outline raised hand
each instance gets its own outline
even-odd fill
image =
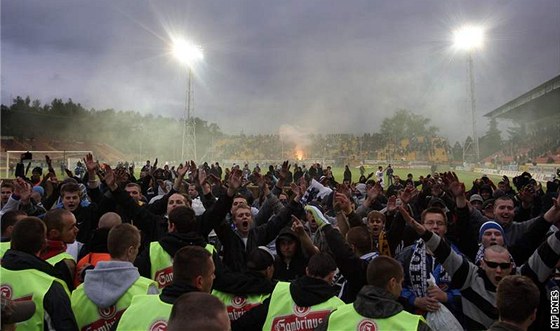
[[[20,197],[21,201],[25,204],[28,202],[32,192],[32,188],[30,184],[21,178],[19,177],[13,182],[14,190],[14,194]]]
[[[367,195],[370,200],[371,198],[371,201],[375,201],[379,196],[383,190],[383,189],[379,183],[377,183],[374,185],[368,190]]]
[[[292,182],[290,186],[292,191],[293,192],[295,193],[294,200],[294,201],[298,203],[305,193],[307,189],[307,184],[306,186],[305,180],[300,180],[299,186]]]
[[[74,175],[72,171],[67,168],[64,169],[67,176],[71,178],[72,177],[74,177]]]
[[[177,177],[184,178],[185,174],[188,172],[189,168],[189,163],[187,162],[185,162],[185,165],[177,168]]]
[[[560,193],[557,198],[553,199],[553,205],[544,215],[544,219],[548,222],[555,224],[554,223],[558,224],[560,221]]]
[[[394,194],[393,196],[389,197],[387,204],[387,213],[392,214],[397,210],[397,198]]]
[[[228,196],[233,197],[239,188],[241,187],[243,175],[242,177],[242,171],[238,170],[232,170],[232,171],[228,179],[228,187],[227,192]]]
[[[337,192],[335,194],[335,203],[344,213],[348,215],[352,212],[352,206],[348,197],[344,194]]]
[[[296,234],[301,235],[305,234],[305,230],[302,221],[298,219],[295,215],[293,215],[291,216],[292,220],[292,224],[291,228]]]
[[[116,182],[116,177],[114,172],[109,165],[105,164],[104,165],[104,174],[102,178],[102,179],[105,183],[112,191],[117,190],[118,186]]]
[[[413,194],[416,189],[412,187],[408,187],[406,188],[400,192],[400,196],[399,197],[403,204],[405,205],[409,203],[413,197]]]
[[[93,155],[90,153],[88,153],[83,160],[89,175],[90,175],[90,180],[91,179],[93,179],[91,176],[92,174],[96,174],[95,173],[98,168],[98,163],[95,161],[94,160]]]
[[[48,171],[50,172],[54,172],[54,168],[52,166],[52,161],[48,155],[45,155],[45,160],[48,167]]]
[[[202,189],[204,195],[205,195],[211,192],[211,187],[207,179],[208,176],[207,175],[206,171],[203,169],[202,168],[199,172],[199,174],[198,178],[199,184]]]
[[[289,161],[284,161],[280,170],[279,175],[279,179],[283,181],[285,181],[289,174],[289,170],[291,166],[289,163]]]
[[[423,225],[419,223],[409,214],[407,209],[404,205],[400,205],[398,208],[401,215],[408,225],[412,227],[419,235],[423,235],[427,230],[426,229]]]
[[[455,182],[450,183],[449,188],[449,189],[455,198],[456,197],[464,196],[465,194],[466,189],[464,183],[457,181]]]

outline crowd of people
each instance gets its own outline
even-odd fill
[[[393,159],[403,159],[411,161],[435,161],[434,157],[438,151],[446,155],[451,155],[451,148],[445,139],[437,136],[413,137],[394,142],[379,134],[365,134],[361,135],[345,134],[310,135],[303,138],[284,137],[280,135],[268,134],[270,135],[243,135],[230,137],[215,141],[214,156],[219,159],[226,160],[276,160],[282,154],[291,158],[298,154],[308,159],[318,159],[373,160],[384,158],[388,152]]]
[[[560,180],[556,179],[543,186],[527,173],[495,183],[484,175],[467,186],[453,173],[431,173],[426,176],[399,178],[390,166],[379,166],[377,173],[353,175],[347,166],[343,178],[335,178],[329,167],[317,164],[239,165],[223,168],[218,162],[196,165],[192,160],[171,168],[147,161],[137,174],[133,166],[123,162],[113,166],[99,163],[88,153],[76,173],[67,169],[65,178],[57,178],[50,159],[46,157],[46,169],[35,167],[28,178],[23,162],[17,164],[15,178],[1,181],[1,261],[2,329],[35,330],[467,330],[543,330],[551,328],[551,302],[559,299],[556,269],[560,261]]]

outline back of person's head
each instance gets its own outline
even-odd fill
[[[112,228],[122,223],[122,220],[119,214],[112,212],[107,212],[100,217],[98,225],[98,228]]]
[[[195,213],[193,209],[186,206],[179,206],[170,211],[169,216],[169,223],[174,225],[176,232],[181,233],[187,233],[195,230],[197,223]]]
[[[140,239],[141,239],[139,230],[134,226],[128,223],[125,223],[114,226],[111,230],[110,229],[107,240],[107,245],[108,251],[112,259],[126,259],[128,253],[131,248],[136,249],[140,244]]]
[[[173,282],[179,282],[185,284],[192,284],[193,281],[197,276],[206,275],[211,272],[211,266],[209,262],[211,255],[207,250],[199,246],[185,246],[177,251],[173,260]]]
[[[390,257],[384,256],[378,256],[371,261],[368,266],[367,271],[367,280],[368,284],[380,288],[386,288],[390,280],[394,278],[398,280],[402,280],[403,276],[403,270],[401,264],[396,260]]]
[[[81,189],[79,185],[75,182],[68,182],[64,184],[63,184],[60,189],[60,196],[64,196],[65,193],[75,193],[77,192],[80,197],[81,195]]]
[[[306,271],[307,275],[311,277],[324,279],[326,277],[337,269],[336,263],[331,256],[325,253],[318,253],[320,254],[313,255],[310,259],[307,266]]]
[[[272,252],[267,248],[263,246],[259,246],[259,247],[252,250],[247,256],[247,268],[252,271],[263,271],[265,270],[274,264],[274,256]]]
[[[167,326],[167,331],[219,331],[230,330],[230,324],[225,305],[216,297],[210,294],[202,292],[190,292],[180,296],[173,305]]]
[[[14,226],[18,219],[19,219],[24,217],[28,215],[23,211],[19,210],[12,210],[5,213],[1,216],[1,232],[2,236],[5,236],[7,230],[10,226]]]
[[[64,227],[63,216],[67,214],[72,215],[72,212],[61,208],[56,209],[52,209],[48,211],[45,215],[43,219],[47,228],[47,234],[52,230],[56,230],[62,232]]]
[[[511,275],[503,278],[498,284],[496,296],[496,302],[500,318],[500,320],[521,323],[525,322],[532,318],[539,304],[540,291],[531,279],[527,277],[519,275]]]
[[[369,232],[366,227],[361,226],[357,226],[351,228],[347,233],[346,238],[349,244],[355,246],[359,254],[364,254],[368,253],[372,251],[372,241],[371,236]]]
[[[36,217],[27,217],[15,223],[13,230],[11,241],[11,248],[15,250],[35,255],[40,252],[46,243],[46,227],[42,220]]]

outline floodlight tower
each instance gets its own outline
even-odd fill
[[[471,107],[472,125],[472,137],[474,145],[474,152],[477,163],[480,159],[479,142],[476,127],[476,107],[475,88],[473,62],[473,52],[483,47],[484,39],[484,31],[482,27],[472,26],[464,26],[454,31],[454,44],[455,48],[462,51],[466,51],[467,57],[467,72],[469,83],[469,94]]]
[[[184,118],[183,119],[182,143],[181,152],[181,162],[185,161],[185,154],[191,159],[197,161],[196,134],[195,126],[194,109],[193,71],[194,64],[203,59],[203,55],[201,47],[191,42],[188,42],[182,39],[173,39],[173,54],[182,64],[186,66],[188,76],[186,94]]]

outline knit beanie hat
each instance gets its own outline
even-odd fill
[[[32,189],[33,191],[38,192],[41,196],[42,197],[43,197],[45,192],[44,193],[44,188],[40,186],[34,186]]]
[[[492,221],[488,221],[481,225],[479,232],[479,242],[483,241],[482,240],[482,237],[485,231],[492,229],[495,229],[500,231],[504,240],[504,244],[506,240],[506,239],[504,231],[501,225],[496,222]]]

